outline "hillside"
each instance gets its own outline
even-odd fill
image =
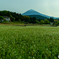
[[[29,15],[27,16],[34,17],[37,19],[41,19],[42,20],[47,19],[47,17],[44,17],[40,15]]]
[[[32,9],[31,9],[27,11],[22,14],[23,15],[29,16],[32,17],[36,17],[38,19],[44,19],[42,20],[49,18],[53,16],[48,16],[38,12]],[[59,19],[59,18],[55,17],[52,18],[57,19]]]
[[[46,15],[45,15],[38,12],[34,10],[31,9],[22,14],[23,15],[29,16],[32,17],[36,17],[38,19],[46,19],[51,17]]]

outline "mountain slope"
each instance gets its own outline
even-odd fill
[[[23,15],[24,15],[32,17],[36,17],[38,19],[43,19],[50,18],[50,16],[45,15],[38,12],[34,10],[31,9],[22,14]]]
[[[46,17],[45,17],[38,15],[28,15],[26,16],[35,17],[36,19],[40,19],[43,20],[48,18]]]
[[[23,15],[39,15],[41,14],[36,11],[31,9],[22,14]]]

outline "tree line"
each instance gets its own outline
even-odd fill
[[[51,17],[44,20],[38,19],[37,19],[34,17],[25,16],[21,15],[21,12],[20,14],[18,13],[5,10],[1,11],[0,12],[0,20],[5,18],[3,18],[3,16],[7,16],[10,17],[11,21],[12,22],[16,21],[20,23],[22,22],[25,23],[33,23],[44,24],[48,24],[52,22],[54,22],[59,23],[59,21],[55,19],[54,19]]]

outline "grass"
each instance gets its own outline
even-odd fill
[[[59,27],[55,27],[41,26],[18,26],[4,25],[0,25],[0,59],[57,59],[59,54]]]

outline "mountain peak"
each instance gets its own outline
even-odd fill
[[[33,15],[40,15],[41,16],[50,18],[50,16],[45,15],[38,12],[32,9],[29,10],[22,14],[23,15],[28,15],[26,16]]]
[[[23,15],[40,15],[40,13],[32,9],[29,10],[22,14]]]
[[[29,9],[31,10],[27,10],[30,11],[35,11],[33,9]]]

